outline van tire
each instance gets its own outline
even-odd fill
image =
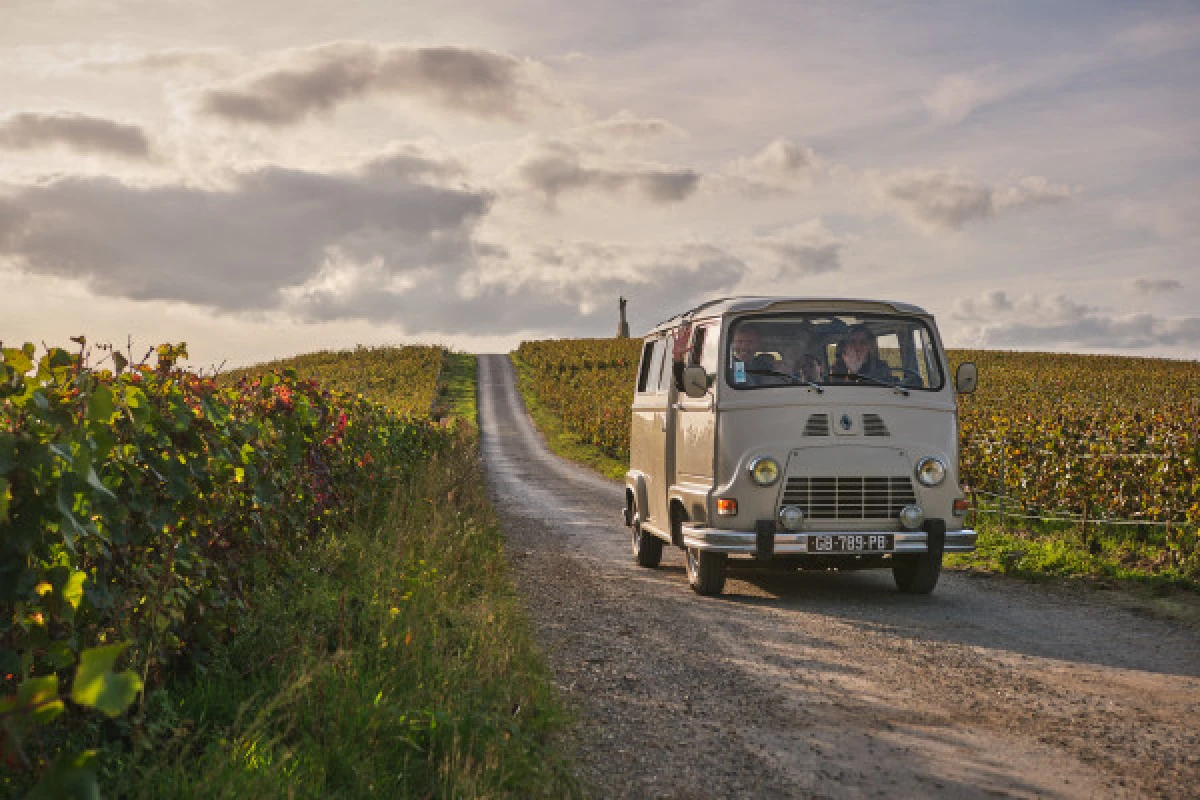
[[[631,542],[633,554],[638,565],[645,568],[657,568],[661,562],[663,550],[663,541],[643,529],[641,522],[641,516],[635,504],[632,509]]]
[[[726,554],[699,550],[695,548],[686,548],[686,565],[689,584],[696,593],[705,596],[715,596],[721,593],[725,585],[727,558]]]
[[[942,564],[942,552],[939,547],[935,552],[929,552],[918,554],[893,556],[893,576],[897,587],[902,594],[930,594],[936,586],[940,575]]]

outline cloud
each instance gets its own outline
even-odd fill
[[[361,42],[337,42],[290,53],[282,67],[261,73],[240,86],[207,90],[201,101],[202,112],[227,121],[277,127],[297,124],[313,114],[326,113],[351,100],[374,94],[397,94],[415,98],[441,108],[481,117],[522,119],[531,103],[544,100],[530,78],[531,63],[509,55],[478,49],[451,47],[387,47]]]
[[[1133,281],[1133,286],[1137,291],[1142,293],[1169,292],[1178,290],[1183,288],[1182,282],[1174,279],[1152,279],[1140,278]]]
[[[114,57],[84,60],[73,64],[74,68],[103,73],[127,70],[155,72],[187,69],[207,71],[225,71],[238,59],[226,51],[211,49],[188,49],[174,48],[135,54],[124,54]]]
[[[877,193],[887,205],[897,210],[927,231],[959,231],[970,223],[989,219],[1004,213],[1024,211],[1042,206],[1061,204],[1071,198],[1073,192],[1069,187],[1052,184],[1044,177],[1029,176],[1007,186],[995,187],[973,180],[956,172],[911,170],[885,177],[873,176]]]
[[[1011,300],[1004,291],[991,291],[978,298],[960,298],[955,304],[952,319],[966,324],[963,329],[966,339],[988,347],[1091,348],[1129,350],[1200,345],[1200,317],[1165,317],[1143,312],[1117,313],[1058,295],[1046,297],[1030,293]]]
[[[729,164],[722,177],[727,184],[741,193],[753,197],[769,197],[792,191],[800,186],[810,184],[818,172],[825,166],[811,148],[784,138],[780,138],[771,142],[752,156],[737,158]]]
[[[675,125],[663,119],[639,117],[628,110],[622,110],[610,117],[579,128],[576,132],[587,137],[615,141],[622,144],[641,144],[665,137],[682,137],[686,135],[684,131]]]
[[[955,125],[964,120],[978,107],[991,100],[992,92],[984,89],[977,79],[965,74],[956,74],[939,79],[934,90],[920,99],[934,120],[944,125]]]
[[[585,166],[579,153],[571,148],[559,145],[543,147],[540,151],[522,161],[516,168],[518,179],[526,186],[541,194],[547,205],[553,207],[561,194],[569,192],[598,191],[608,193],[618,193],[630,191],[648,201],[659,205],[677,203],[687,199],[696,189],[701,178],[700,174],[690,169],[644,164],[601,166]]]
[[[84,153],[102,153],[137,159],[147,159],[151,153],[150,141],[143,129],[138,126],[78,113],[62,112],[45,113],[23,112],[0,118],[0,147],[11,149],[32,149],[58,145],[63,145]]]
[[[110,178],[62,178],[35,185],[0,189],[0,256],[27,273],[81,280],[96,294],[147,300],[183,301],[228,312],[280,308],[286,288],[305,285],[332,263],[378,263],[389,275],[402,276],[425,268],[459,274],[473,263],[471,235],[477,222],[490,209],[491,197],[485,192],[437,187],[425,179],[448,168],[437,162],[424,163],[411,152],[373,160],[355,171],[325,174],[270,166],[236,175],[228,187],[215,189],[178,185],[138,187]]]

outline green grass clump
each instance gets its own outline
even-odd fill
[[[515,352],[510,355],[516,371],[518,388],[536,428],[543,434],[549,448],[559,456],[591,468],[605,477],[616,480],[622,480],[628,468],[628,462],[613,458],[598,447],[587,442],[581,434],[568,430],[561,417],[540,400],[533,387],[536,379],[533,369],[521,361]]]
[[[159,748],[125,759],[112,777],[130,795],[140,797],[560,797],[580,794],[555,742],[567,719],[537,650],[502,555],[502,535],[484,492],[473,429],[462,427],[455,435],[455,443],[425,470],[394,489],[344,531],[312,544],[298,569],[263,586],[228,647],[204,670],[160,697],[147,698],[165,735]]]
[[[476,355],[445,351],[441,373],[438,399],[434,404],[441,414],[473,426],[477,425]]]
[[[1171,530],[1110,526],[1091,522],[1085,539],[1080,524],[1011,520],[1003,528],[992,515],[978,515],[973,523],[979,534],[975,553],[947,556],[948,565],[1029,578],[1051,577],[1142,587],[1159,590],[1180,589],[1192,592],[1200,591],[1200,547],[1195,530]]]

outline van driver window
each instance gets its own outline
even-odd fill
[[[697,328],[694,339],[691,364],[703,367],[708,375],[711,382],[718,370],[719,361],[717,327],[711,325],[707,325]]]

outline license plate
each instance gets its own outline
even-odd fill
[[[816,553],[839,553],[850,552],[857,553],[884,552],[891,551],[894,546],[894,536],[890,534],[827,534],[825,535],[809,535],[808,540],[808,551]]]

